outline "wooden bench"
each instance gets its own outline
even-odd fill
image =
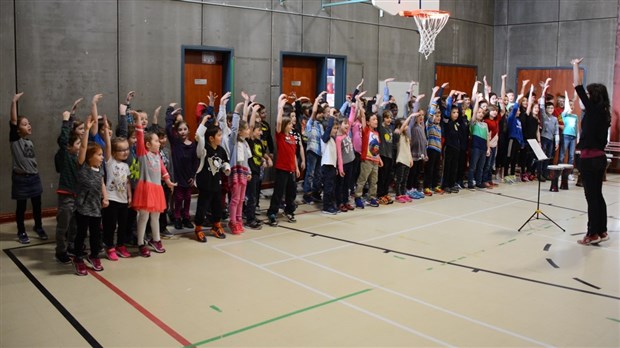
[[[604,151],[609,155],[611,155],[611,163],[607,170],[611,171],[609,172],[620,173],[620,142],[609,142],[606,147]]]

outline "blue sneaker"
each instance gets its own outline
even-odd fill
[[[379,207],[379,204],[376,198],[371,198],[368,203],[369,206],[374,207]]]
[[[415,191],[414,193],[414,197],[412,198],[417,199],[421,199],[425,198],[425,197],[424,193],[423,193],[419,191]]]
[[[361,198],[362,197],[356,197],[355,200],[355,205],[357,208],[364,209],[365,205],[364,207],[364,203]]]
[[[18,233],[17,235],[19,242],[19,243],[24,244],[29,244],[30,242],[30,240],[27,234],[25,233]]]
[[[324,209],[322,211],[323,214],[333,215],[337,215],[338,211],[339,210],[333,207],[328,207],[330,208]]]

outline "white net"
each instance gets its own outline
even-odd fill
[[[436,37],[446,24],[449,18],[449,13],[444,11],[426,10],[421,10],[417,11],[404,11],[399,14],[408,17],[414,17],[420,36],[420,43],[419,52],[425,56],[425,60],[435,50],[435,41]]]

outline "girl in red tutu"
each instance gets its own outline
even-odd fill
[[[146,225],[150,216],[152,239],[147,243],[158,253],[166,252],[160,240],[159,214],[165,210],[166,204],[163,188],[161,184],[162,179],[171,190],[177,184],[172,182],[160,156],[159,151],[160,146],[159,137],[153,133],[144,134],[144,130],[142,124],[142,120],[147,118],[146,114],[142,112],[130,111],[136,120],[136,143],[138,160],[140,164],[140,177],[135,189],[132,201],[132,207],[138,212],[137,217],[137,239],[140,255],[144,257],[150,257],[150,252],[145,243],[145,235]]]

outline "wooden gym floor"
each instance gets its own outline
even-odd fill
[[[210,237],[207,245],[193,241],[193,233],[180,234],[163,242],[168,252],[147,258],[135,257],[114,262],[103,260],[104,271],[83,277],[74,276],[73,267],[54,262],[54,241],[42,242],[33,238],[31,245],[20,246],[15,239],[16,224],[0,225],[0,275],[1,313],[0,347],[180,347],[185,346],[226,347],[394,347],[442,346],[531,347],[539,346],[620,347],[620,175],[609,175],[603,190],[608,207],[610,240],[597,246],[581,246],[576,243],[585,230],[587,215],[583,190],[570,183],[570,190],[551,194],[548,181],[541,186],[541,210],[564,229],[565,233],[548,220],[533,220],[520,232],[516,231],[536,209],[537,183],[504,184],[492,190],[429,197],[410,203],[358,210],[334,216],[322,215],[314,205],[300,205],[295,225],[280,219],[280,228],[269,227],[220,240]],[[48,235],[54,236],[55,221],[52,217],[44,221]]]

